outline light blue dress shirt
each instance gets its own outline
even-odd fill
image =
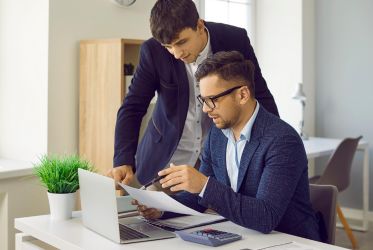
[[[246,143],[250,141],[252,128],[259,110],[259,104],[256,100],[256,107],[253,114],[241,131],[239,140],[237,141],[235,140],[233,132],[230,128],[226,129],[222,129],[223,134],[228,138],[226,153],[226,165],[227,171],[231,185],[231,188],[237,193],[237,183],[240,163],[241,157],[246,144]],[[202,197],[208,182],[208,180],[199,195],[201,197]]]

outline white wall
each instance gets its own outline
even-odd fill
[[[269,87],[275,98],[281,118],[297,129],[301,116],[301,106],[299,102],[292,99],[296,86],[299,82],[303,82],[304,89],[308,98],[305,112],[306,132],[313,135],[314,129],[314,103],[312,102],[314,98],[313,62],[313,22],[314,18],[313,13],[313,0],[284,0],[280,1],[276,0],[261,0],[256,2],[256,52],[263,75],[267,82]]]
[[[48,69],[48,0],[31,1],[25,0],[14,1],[12,0],[0,0],[0,7],[0,126],[0,158],[8,158],[21,160],[34,161],[39,156],[47,151],[47,109]]]
[[[49,24],[50,28],[49,43],[49,85],[48,100],[49,104],[48,117],[48,152],[57,153],[78,153],[78,128],[79,68],[79,40],[105,38],[123,38],[146,39],[150,37],[149,21],[150,11],[156,0],[139,0],[133,5],[127,8],[120,8],[113,4],[108,0],[50,0],[50,15]]]
[[[155,0],[139,0],[132,6],[128,8],[122,8],[112,4],[110,0],[46,0],[32,1],[22,0],[18,1],[6,0],[0,0],[0,7],[0,153],[0,158],[9,158],[21,160],[32,160],[44,153],[77,153],[78,147],[79,49],[79,40],[101,38],[125,38],[146,39],[150,37],[150,33],[148,21],[151,7],[155,4]]]
[[[316,116],[316,100],[315,93],[316,89],[315,74],[315,0],[303,0],[302,5],[302,65],[303,81],[304,91],[307,97],[306,103],[305,114],[305,120],[304,131],[310,136],[315,136]],[[309,167],[313,172],[313,160],[309,162]]]
[[[317,0],[316,5],[316,92],[316,131],[318,136],[341,138],[363,135],[363,139],[370,143],[370,166],[372,166],[373,158],[372,146],[373,142],[373,100],[372,96],[373,90],[372,62],[373,58],[373,1],[369,0],[331,0],[327,1]],[[362,195],[362,155],[357,153],[352,170],[350,187],[339,195],[340,201],[344,206],[361,209]],[[373,179],[373,171],[370,167],[370,183]],[[369,199],[372,209],[373,200]],[[373,189],[371,184],[370,193],[372,193]]]

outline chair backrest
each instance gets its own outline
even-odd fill
[[[336,186],[339,192],[343,191],[349,186],[350,182],[350,174],[352,162],[358,145],[358,143],[362,136],[355,138],[347,138],[342,141],[338,146],[329,160],[325,169],[319,180],[318,179],[317,184],[321,184],[332,185]]]
[[[332,185],[326,185],[310,184],[310,198],[312,206],[315,212],[319,212],[322,214],[326,232],[327,238],[325,243],[331,244],[335,243],[336,219],[336,206],[338,191],[336,187]],[[321,227],[319,231],[323,231]],[[318,224],[321,226],[323,225]]]

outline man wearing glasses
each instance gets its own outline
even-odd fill
[[[192,0],[158,0],[151,11],[150,20],[150,26],[153,37],[142,44],[140,55],[140,60],[125,100],[118,112],[115,133],[114,168],[109,171],[107,175],[127,184],[134,178],[134,171],[141,184],[147,183],[156,176],[157,172],[172,163],[178,164],[198,165],[203,142],[212,123],[202,111],[202,105],[198,103],[199,85],[194,76],[197,67],[207,56],[220,51],[237,50],[253,62],[256,70],[254,76],[256,85],[255,92],[258,100],[268,111],[278,115],[277,107],[262,75],[256,58],[245,30],[237,27],[222,24],[206,22],[200,19],[195,5]],[[150,121],[139,145],[138,139],[141,122],[156,91],[159,96]]]
[[[265,233],[269,233],[274,230],[314,240],[320,240],[318,225],[309,197],[309,188],[306,153],[301,139],[295,130],[289,125],[276,116],[268,112],[255,98],[253,64],[236,51],[230,52],[219,52],[209,57],[197,68],[196,77],[200,84],[201,95],[197,98],[203,105],[203,110],[213,121],[215,125],[211,129],[204,145],[200,170],[187,165],[172,166],[159,172],[163,177],[160,181],[163,188],[169,188],[173,191],[184,191],[174,195],[175,199],[196,210],[202,212],[211,207],[218,213],[236,224]],[[161,217],[161,212],[155,209],[139,205],[138,209],[145,218],[154,219]],[[165,212],[162,219],[175,215]]]

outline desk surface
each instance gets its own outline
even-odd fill
[[[341,142],[343,140],[339,139],[326,138],[316,137],[311,137],[308,139],[303,141],[307,156],[309,159],[318,157],[323,156],[331,155],[337,147]],[[368,142],[361,140],[360,140],[358,145],[358,149],[363,149],[369,146]]]
[[[80,212],[74,212],[74,216],[71,220],[56,222],[51,221],[49,215],[36,216],[32,217],[20,218],[15,219],[15,228],[23,232],[60,249],[69,249],[73,250],[80,249],[103,249],[107,250],[116,249],[136,250],[140,249],[145,250],[162,250],[175,249],[179,250],[200,249],[213,249],[210,247],[184,241],[179,238],[177,238],[138,243],[119,245],[89,230],[82,225],[80,216]],[[305,239],[290,235],[277,232],[265,235],[255,231],[247,229],[229,222],[224,222],[208,226],[212,228],[237,233],[243,235],[243,240],[235,242],[219,247],[220,250],[229,249],[237,250],[246,248],[255,249],[288,242],[293,241],[308,245],[323,250],[342,250],[342,248]]]

